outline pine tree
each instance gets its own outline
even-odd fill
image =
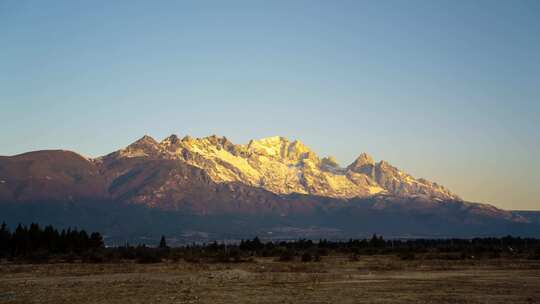
[[[253,240],[252,243],[253,250],[257,251],[263,248],[264,246],[258,237],[257,235]]]
[[[99,248],[104,246],[103,238],[102,238],[101,234],[97,232],[93,232],[90,237],[90,248]]]
[[[159,248],[165,249],[168,248],[165,237],[166,236],[162,235],[159,245]]]
[[[4,221],[1,226],[0,231],[0,256],[7,255],[7,252],[10,246],[10,244],[11,234]]]

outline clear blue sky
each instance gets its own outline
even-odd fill
[[[213,134],[224,135],[238,144],[253,138],[279,135],[301,140],[321,155],[333,155],[345,166],[364,150],[378,159],[384,159],[415,176],[437,181],[469,200],[491,203],[507,209],[540,209],[540,1],[219,1],[0,1],[0,155],[11,155],[31,150],[55,148],[71,149],[90,156],[98,156],[122,147],[147,133],[159,140],[170,134],[201,136]]]

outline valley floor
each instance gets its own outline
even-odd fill
[[[498,259],[475,261],[418,260],[404,261],[392,256],[360,256],[358,261],[350,261],[348,257],[333,257],[323,257],[322,262],[276,262],[272,259],[258,259],[254,262],[233,264],[191,264],[184,262],[176,262],[153,264],[43,264],[37,265],[0,263],[0,303],[220,303],[445,303],[540,303],[540,261]]]

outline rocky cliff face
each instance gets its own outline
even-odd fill
[[[441,186],[423,179],[416,179],[383,161],[376,163],[368,154],[361,154],[352,164],[345,168],[341,168],[333,157],[322,158],[299,141],[291,141],[282,137],[271,137],[258,140],[252,140],[247,144],[234,144],[224,137],[212,136],[201,138],[194,138],[187,136],[181,139],[175,135],[171,135],[160,143],[146,136],[125,148],[99,159],[108,162],[117,159],[141,157],[151,159],[163,159],[174,160],[197,167],[205,171],[212,180],[217,183],[235,182],[264,189],[277,194],[288,194],[295,193],[337,198],[367,197],[376,194],[386,194],[402,196],[423,196],[436,199],[453,199],[460,200],[458,196]]]

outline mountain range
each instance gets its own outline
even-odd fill
[[[384,161],[375,162],[371,156],[362,153],[348,166],[341,168],[333,157],[320,157],[300,141],[293,141],[278,136],[250,141],[246,144],[235,144],[224,137],[213,136],[196,138],[172,135],[159,142],[146,135],[125,148],[97,158],[86,158],[74,152],[59,150],[36,151],[13,156],[0,156],[0,209],[9,223],[32,220],[60,225],[82,225],[103,231],[114,239],[151,238],[160,233],[166,233],[181,240],[192,239],[240,238],[258,234],[273,238],[306,237],[352,237],[378,233],[396,237],[464,237],[513,234],[528,236],[540,236],[537,218],[485,204],[467,202],[441,185],[421,178],[415,178]]]

